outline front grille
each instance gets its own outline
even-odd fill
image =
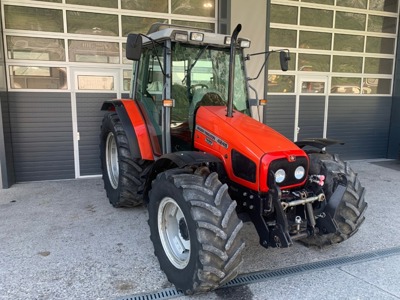
[[[304,177],[299,180],[297,180],[294,176],[295,171],[298,166],[303,166],[305,170],[305,176],[307,175],[308,169],[308,162],[306,157],[304,157],[298,156],[294,162],[290,162],[285,158],[279,159],[271,162],[269,167],[269,171],[271,171],[275,174],[276,170],[282,169],[286,172],[286,176],[285,180],[281,183],[278,184],[279,187],[282,187],[295,185],[300,183],[304,181]]]

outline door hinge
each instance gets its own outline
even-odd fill
[[[77,137],[77,141],[80,141],[80,133],[78,131],[76,135]]]

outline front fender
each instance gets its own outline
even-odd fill
[[[343,142],[339,140],[324,138],[308,138],[310,139],[305,139],[300,141],[294,142],[298,147],[302,149],[303,148],[306,146],[310,146],[315,148],[322,149],[328,146],[330,146],[336,144],[344,145],[344,142]]]
[[[199,166],[205,163],[218,163],[222,164],[221,160],[215,156],[204,152],[190,151],[180,151],[166,154],[157,159],[153,165],[146,180],[144,191],[144,199],[148,202],[148,193],[151,187],[152,181],[156,178],[158,174],[167,170],[177,168],[181,169],[190,166]]]

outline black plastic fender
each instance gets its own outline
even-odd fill
[[[101,108],[102,111],[108,111],[114,108],[120,119],[128,140],[129,148],[132,158],[141,158],[141,155],[139,146],[136,133],[134,128],[130,120],[127,112],[121,100],[109,100],[104,102]]]
[[[192,151],[179,151],[181,152],[176,152],[165,154],[155,161],[146,179],[146,182],[144,190],[144,197],[145,201],[148,201],[148,193],[151,187],[152,181],[156,178],[158,174],[167,170],[177,168],[181,169],[190,166],[198,166],[205,163],[218,163],[222,164],[222,161],[217,157],[213,155],[204,152]]]
[[[310,139],[305,139],[294,143],[300,148],[302,148],[306,146],[311,146],[319,149],[336,144],[339,144],[344,145],[344,142],[343,142],[339,140],[323,138],[308,138]]]

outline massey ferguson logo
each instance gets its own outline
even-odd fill
[[[228,149],[228,143],[218,137],[205,129],[202,127],[198,125],[196,125],[196,130],[197,130],[202,133],[206,136],[205,141],[212,146],[215,141],[217,143],[226,149]]]
[[[288,159],[290,163],[291,162],[295,162],[296,160],[296,156],[294,155],[290,155]]]

